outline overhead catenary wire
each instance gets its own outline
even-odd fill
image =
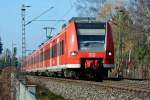
[[[67,15],[68,15],[73,8],[74,8],[73,4],[71,0],[69,0],[70,6],[70,8],[63,14],[64,15],[59,18],[62,19]],[[61,22],[57,22],[53,25],[55,26],[59,24]]]
[[[35,21],[66,21],[64,20],[32,20]]]
[[[31,23],[33,21],[34,21],[40,17],[48,12],[55,7],[53,7],[53,6],[49,8],[43,12],[39,15],[35,17],[27,23],[24,25],[27,25]]]

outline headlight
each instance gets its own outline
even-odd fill
[[[107,55],[111,56],[113,54],[111,53],[113,52],[109,51],[108,50]]]
[[[77,52],[76,51],[72,51],[71,54],[71,56],[76,56],[77,54]]]
[[[110,52],[107,54],[110,56],[113,54]]]

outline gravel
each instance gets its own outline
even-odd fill
[[[145,95],[138,93],[136,94],[135,92],[131,91],[131,92],[124,90],[114,89],[112,88],[102,87],[94,85],[87,84],[81,83],[76,83],[63,81],[59,81],[51,78],[47,79],[36,77],[31,76],[27,76],[28,80],[29,80],[36,83],[41,85],[47,88],[51,91],[56,94],[61,95],[67,99],[72,100],[150,100],[150,95],[145,94]],[[102,82],[98,83],[101,84],[101,83]]]

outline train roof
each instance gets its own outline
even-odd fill
[[[95,23],[93,22],[98,23],[107,23],[105,22],[99,21],[95,18],[97,17],[72,17],[69,21],[69,23],[73,21],[76,23]]]
[[[96,18],[94,17],[73,17],[68,21],[71,22],[71,21],[78,22],[83,22],[96,21]]]

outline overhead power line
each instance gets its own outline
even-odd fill
[[[31,23],[33,21],[34,21],[40,17],[48,12],[55,7],[53,7],[53,6],[49,8],[43,12],[38,16],[35,17],[27,23],[24,25],[27,25]]]
[[[35,21],[66,21],[64,20],[32,20]]]
[[[69,0],[70,5],[71,5],[69,9],[63,14],[64,15],[60,17],[60,19],[64,19],[64,17],[70,13],[70,12],[74,7],[73,3],[71,3],[73,2]],[[60,22],[56,22],[54,26],[55,26]]]

